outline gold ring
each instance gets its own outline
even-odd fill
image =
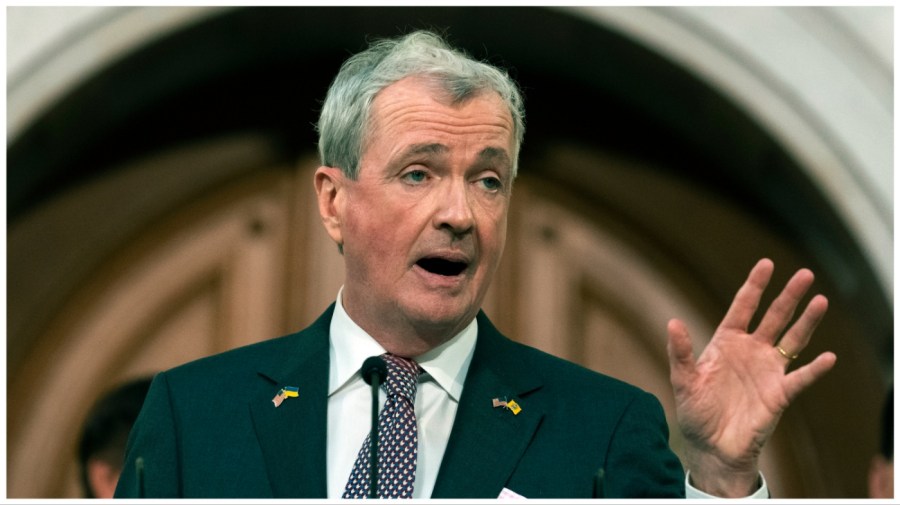
[[[786,352],[780,345],[776,345],[775,347],[781,355],[791,361],[796,360],[799,356],[799,354],[795,354],[791,355]]]

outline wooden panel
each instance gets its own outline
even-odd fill
[[[74,454],[81,422],[97,395],[122,380],[172,366],[233,347],[270,338],[284,331],[284,275],[288,226],[288,193],[291,188],[283,176],[262,172],[180,212],[151,230],[110,262],[53,323],[19,376],[10,379],[9,400],[9,463],[8,494],[14,497],[70,496],[77,491]]]

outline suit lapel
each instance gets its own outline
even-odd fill
[[[498,332],[481,312],[478,317],[479,333],[473,358],[467,375],[452,431],[432,495],[433,498],[455,497],[460,498],[497,498],[543,418],[544,412],[538,401],[530,401],[527,395],[541,387],[541,382],[537,374],[522,367],[519,355],[521,351]],[[517,415],[505,408],[492,406],[492,398],[515,399],[523,410]]]
[[[285,357],[276,357],[272,364],[259,372],[263,383],[249,404],[256,433],[265,461],[274,497],[326,497],[326,442],[329,357],[328,334],[333,306],[314,323],[295,337],[296,346]],[[287,399],[277,408],[272,401],[279,389],[286,386],[296,386],[300,390],[297,397]]]

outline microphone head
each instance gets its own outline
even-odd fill
[[[387,374],[387,369],[384,360],[379,356],[373,356],[366,359],[363,364],[360,371],[365,382],[370,385],[372,384],[372,380],[373,374],[377,374],[380,383],[383,383]]]

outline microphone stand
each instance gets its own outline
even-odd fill
[[[135,461],[136,480],[137,482],[138,491],[137,496],[141,499],[145,498],[144,469],[144,461],[142,457],[137,457]]]
[[[605,483],[606,477],[604,468],[600,468],[595,474],[594,476],[592,497],[596,499],[602,499],[606,498],[605,489]]]
[[[372,400],[369,456],[370,481],[369,488],[369,498],[377,498],[378,466],[378,428],[379,406],[379,391],[380,383],[386,379],[387,373],[387,367],[383,359],[379,356],[374,356],[366,359],[361,368],[361,374],[365,382],[371,385],[371,394]]]
[[[380,377],[376,370],[370,373],[371,381],[371,389],[372,401],[371,416],[370,441],[369,459],[370,465],[370,473],[369,498],[373,499],[377,498],[378,466],[377,462],[378,454],[378,437],[379,395]]]

